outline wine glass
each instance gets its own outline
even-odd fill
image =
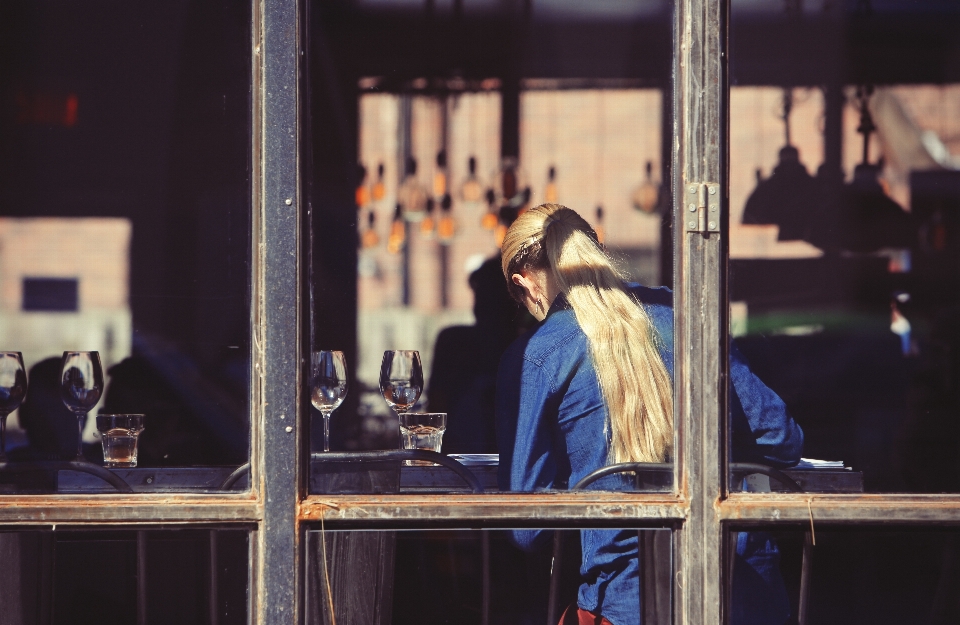
[[[95,351],[67,351],[63,353],[61,380],[61,398],[67,408],[74,412],[78,420],[78,444],[77,461],[83,461],[82,434],[87,412],[95,406],[100,399],[104,386],[102,369],[99,353]]]
[[[396,411],[398,415],[407,411],[417,402],[424,386],[423,375],[419,352],[414,350],[393,350],[384,352],[379,382],[381,392],[387,404]]]
[[[0,352],[0,462],[5,462],[7,459],[5,451],[6,442],[5,438],[6,430],[6,422],[8,415],[19,407],[26,395],[27,385],[26,375],[21,352]]]
[[[347,394],[347,367],[344,355],[341,351],[324,351],[312,352],[310,377],[311,393],[311,401],[314,407],[321,412],[324,422],[324,452],[330,451],[330,443],[329,420],[331,413],[340,405]]]

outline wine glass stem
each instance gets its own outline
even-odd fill
[[[83,432],[83,428],[85,420],[86,412],[77,412],[78,434],[77,454],[76,461],[84,461],[82,436]]]
[[[7,458],[5,450],[6,444],[6,422],[8,414],[0,414],[0,462],[6,462]]]
[[[402,420],[402,415],[405,409],[398,409],[394,408],[394,409],[398,416],[398,421],[399,443],[399,450],[404,450],[404,444],[403,437],[402,428],[400,428],[400,424]]]
[[[324,451],[329,453],[330,449],[330,428],[329,424],[330,418],[330,413],[323,413],[324,429]]]

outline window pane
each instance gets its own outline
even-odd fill
[[[667,624],[671,622],[672,598],[671,534],[669,530],[591,530],[562,530],[308,531],[306,622],[331,623],[331,608],[338,622],[391,623],[559,623],[563,611],[583,609],[620,624]]]
[[[604,4],[573,8],[535,2],[528,15],[505,4],[482,10],[476,5],[320,2],[311,22],[312,251],[311,348],[345,353],[348,393],[328,419],[332,451],[395,450],[403,444],[396,409],[446,414],[441,453],[458,455],[490,490],[567,489],[593,470],[620,459],[663,465],[672,459],[672,293],[672,265],[669,180],[669,120],[672,5],[667,2],[633,2],[612,10]],[[642,320],[624,318],[609,302],[582,304],[572,296],[574,280],[558,300],[554,292],[531,311],[512,299],[499,258],[508,227],[528,210],[547,202],[566,205],[583,217],[578,230],[601,241],[613,260],[602,263],[611,287]],[[348,483],[328,476],[347,471],[346,461],[325,455],[324,417],[310,409],[313,467],[312,492],[334,492]],[[393,377],[389,406],[381,384],[385,351],[416,350],[420,365],[410,397],[399,401],[412,380]],[[655,370],[655,382],[628,380],[618,397],[650,399],[642,406],[614,406],[613,415],[642,414],[643,424],[608,423],[602,390],[629,378],[622,372]],[[570,308],[597,313],[603,327],[630,326],[631,349],[619,351],[601,330],[587,340]],[[398,488],[451,489],[446,471],[416,466],[402,469]],[[564,363],[542,363],[542,370],[565,380],[540,383],[521,371],[525,355],[531,363],[540,349]],[[613,451],[616,435],[631,427],[650,435],[649,448]],[[575,338],[561,345],[544,335],[564,318]],[[314,392],[316,406],[337,404],[340,384],[325,384],[330,400]],[[671,490],[670,467],[656,466],[658,484],[644,489]],[[563,313],[538,324],[553,304]],[[570,266],[596,266],[582,257]],[[542,397],[520,400],[550,386]],[[611,481],[594,487],[617,488]]]
[[[131,531],[47,531],[0,532],[0,604],[4,623],[15,625],[92,623],[121,624],[140,622],[137,614],[145,614],[149,623],[247,623],[248,533],[236,530]]]
[[[95,350],[104,376],[95,405],[73,406],[82,413],[83,459],[101,467],[105,458],[96,420],[98,414],[140,414],[145,416],[137,450],[137,469],[124,469],[121,478],[140,492],[165,481],[165,490],[217,490],[225,477],[248,459],[249,419],[251,182],[250,175],[250,3],[128,3],[109,0],[92,5],[48,0],[40,2],[7,2],[0,11],[0,64],[0,238],[0,345],[22,352],[29,388],[22,406],[9,417],[5,449],[14,463],[39,462],[35,470],[8,467],[0,471],[1,492],[98,491],[107,483],[88,474],[62,471],[49,463],[77,457],[78,419],[61,399],[64,351]],[[78,369],[67,369],[72,384],[79,383]]]
[[[956,599],[958,586],[956,567],[958,532],[954,529],[918,529],[822,528],[816,526],[813,538],[804,530],[773,528],[727,533],[729,550],[735,554],[732,565],[732,623],[795,623],[801,610],[805,611],[807,623],[881,625],[907,622],[954,623],[960,615]]]
[[[803,445],[771,440],[766,451],[738,444],[740,406],[732,405],[733,461],[757,461],[783,468],[803,458],[836,461],[835,466],[857,474],[865,490],[877,492],[958,492],[957,458],[957,338],[957,213],[960,203],[958,124],[955,113],[960,97],[960,75],[955,59],[960,47],[950,34],[960,18],[954,5],[869,4],[781,6],[775,11],[750,2],[733,2],[731,28],[730,157],[730,315],[734,346],[730,373],[745,361],[773,393],[755,392],[750,402],[780,412],[780,398],[803,432]]]

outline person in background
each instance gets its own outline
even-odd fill
[[[60,388],[61,384],[62,358],[53,357],[42,360],[30,368],[28,392],[18,414],[20,425],[26,432],[28,445],[11,450],[9,457],[15,461],[72,461],[76,458],[78,429],[76,416],[63,403]],[[98,442],[93,444],[83,443],[84,458],[95,463],[102,463],[102,447]],[[87,419],[94,418],[92,410]]]
[[[427,412],[444,412],[448,414],[447,426],[443,442],[443,450],[447,453],[496,453],[494,426],[494,406],[496,373],[500,358],[507,347],[517,336],[517,321],[520,315],[517,305],[510,297],[499,266],[499,259],[489,259],[469,275],[469,283],[474,295],[474,313],[476,324],[469,326],[453,326],[443,329],[438,335],[434,350],[432,371],[427,389],[428,401]]]
[[[501,359],[497,378],[496,421],[500,459],[498,481],[502,491],[565,489],[596,469],[617,462],[671,462],[673,438],[673,315],[671,291],[626,283],[598,242],[596,232],[574,210],[555,204],[545,204],[523,213],[509,229],[502,244],[501,268],[511,294],[539,323],[510,346]],[[609,623],[613,625],[640,625],[637,533],[633,530],[582,530],[581,583],[576,604],[567,609],[563,623]],[[786,467],[799,462],[804,433],[789,415],[782,400],[753,375],[735,347],[730,362],[733,459]],[[773,540],[757,533],[755,540],[739,540],[734,585],[734,623],[783,623],[789,616],[789,605],[777,564],[779,555]],[[522,548],[533,550],[547,542],[548,533],[540,530],[516,530],[513,539]],[[612,476],[595,484],[599,489],[623,488],[626,484],[622,477]]]

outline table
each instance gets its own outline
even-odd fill
[[[234,466],[215,466],[209,467],[112,468],[108,469],[127,483],[135,493],[144,493],[193,492],[208,493],[219,492],[221,484],[237,468]],[[110,492],[117,492],[113,487],[91,474],[65,470],[58,472],[57,485],[57,492],[63,494],[72,494]]]
[[[863,492],[863,472],[844,469],[789,469],[782,471],[797,483],[804,492],[818,493]],[[449,470],[436,466],[413,466],[402,468],[400,476],[400,491],[441,491],[460,490],[464,488],[463,481]],[[672,471],[656,471],[644,478],[642,488],[642,492],[670,492],[672,488]],[[474,473],[486,491],[497,491],[497,465],[467,466],[470,471]]]
[[[197,492],[206,493],[219,492],[224,480],[237,468],[232,466],[203,467],[113,468],[108,470],[126,482],[135,493]],[[345,490],[376,492],[446,492],[468,490],[463,479],[447,468],[440,466],[403,466],[399,468],[399,485],[395,487],[397,463],[379,462],[367,466],[354,468],[353,473],[365,474],[365,481]],[[797,483],[804,492],[815,493],[863,492],[863,473],[847,469],[788,469],[783,472]],[[65,494],[99,493],[117,492],[115,488],[94,475],[62,469],[57,475],[57,492]],[[672,470],[656,470],[644,476],[640,490],[644,492],[671,492]],[[487,492],[496,492],[498,466],[493,464],[467,466]],[[336,492],[336,484],[329,484],[332,488],[324,487],[323,477],[331,474],[323,471],[321,462],[313,461],[311,473],[311,492]],[[245,475],[234,486],[234,490],[244,490],[248,481]],[[338,463],[337,471],[342,472],[345,467]]]

